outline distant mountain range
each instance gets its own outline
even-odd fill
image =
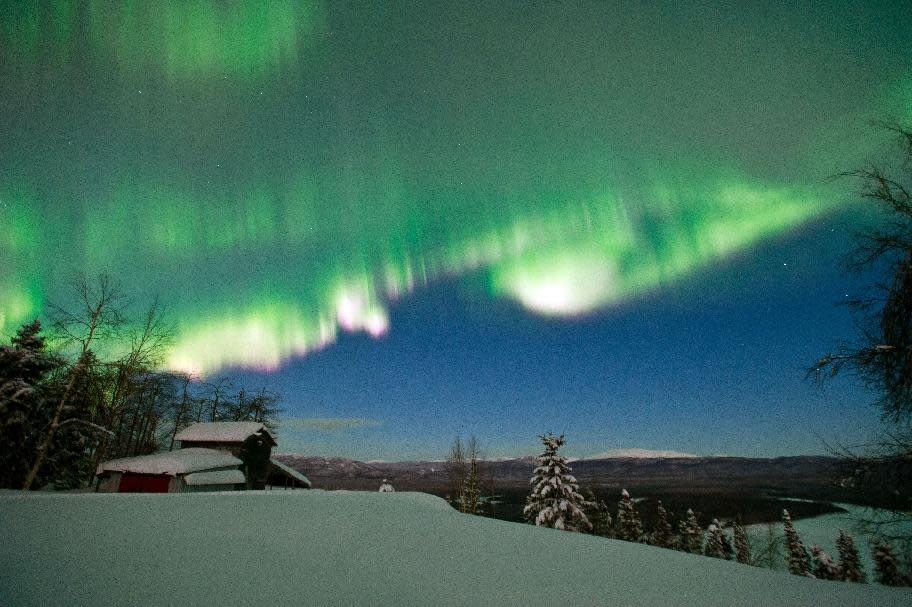
[[[754,491],[766,490],[787,492],[801,489],[800,493],[833,487],[838,477],[839,459],[825,456],[799,456],[767,458],[682,456],[684,457],[608,457],[597,459],[581,459],[571,462],[573,473],[582,485],[601,487],[653,488],[683,490],[731,489],[740,487]],[[317,487],[332,489],[376,489],[383,479],[389,479],[398,489],[444,491],[448,482],[446,463],[439,461],[365,462],[343,458],[328,458],[296,454],[277,454],[276,458],[307,475]],[[521,458],[482,462],[482,473],[485,480],[501,488],[526,488],[535,466],[535,456]]]

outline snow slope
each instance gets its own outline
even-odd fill
[[[824,582],[651,547],[459,514],[438,497],[417,493],[330,492],[304,490],[199,494],[30,494],[0,491],[0,605],[254,605],[579,605],[668,606],[911,605],[912,590]]]

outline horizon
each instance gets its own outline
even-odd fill
[[[912,72],[908,64],[912,18],[907,2],[758,7],[748,2],[721,7],[582,2],[569,6],[508,3],[434,6],[405,1],[368,9],[317,0],[277,4],[267,11],[260,2],[118,5],[0,1],[0,159],[0,334],[5,342],[22,323],[72,305],[71,276],[110,274],[138,309],[159,297],[176,329],[164,365],[209,379],[224,375],[236,389],[276,391],[284,397],[280,447],[363,460],[444,457],[454,437],[476,435],[491,457],[537,452],[540,433],[565,433],[568,456],[637,449],[757,457],[816,454],[827,445],[866,445],[886,430],[872,394],[844,375],[818,389],[806,372],[821,356],[858,334],[844,300],[866,292],[878,277],[877,269],[850,275],[840,263],[858,242],[854,235],[880,219],[861,204],[856,183],[830,176],[892,159],[889,137],[871,121],[912,122]]]

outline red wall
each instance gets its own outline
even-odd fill
[[[161,475],[145,475],[124,473],[121,477],[118,491],[124,493],[130,492],[145,493],[167,493],[171,476]]]

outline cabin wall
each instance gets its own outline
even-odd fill
[[[100,493],[118,493],[122,473],[118,472],[110,472],[98,478],[98,482],[96,491]]]

